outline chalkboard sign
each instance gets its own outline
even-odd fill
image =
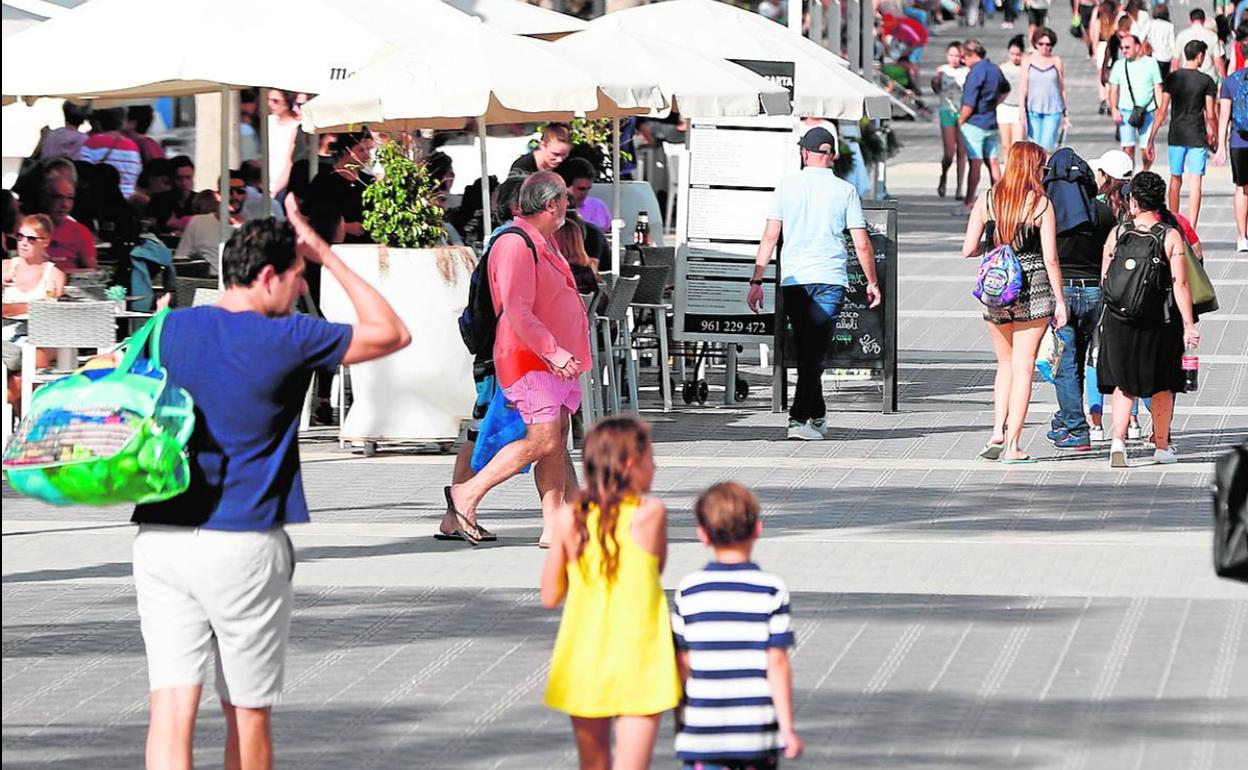
[[[895,200],[880,203],[864,203],[863,211],[873,248],[882,301],[878,307],[869,309],[866,294],[866,278],[857,259],[851,238],[846,233],[846,243],[849,254],[847,265],[849,286],[840,313],[837,317],[825,362],[825,368],[867,370],[884,379],[884,411],[896,411],[897,214]],[[776,326],[785,330],[784,340],[777,340],[777,346],[783,353],[777,356],[776,388],[772,407],[782,410],[787,402],[784,368],[797,367],[791,325],[784,316],[782,294],[777,293]]]

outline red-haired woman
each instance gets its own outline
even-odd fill
[[[1023,268],[1023,286],[1015,302],[1005,307],[989,307],[984,316],[998,362],[994,385],[994,420],[991,438],[979,456],[1009,464],[1035,461],[1020,449],[1021,435],[1031,396],[1032,374],[1036,354],[1046,326],[1051,322],[1057,327],[1065,326],[1067,316],[1056,249],[1056,219],[1041,182],[1047,154],[1041,146],[1030,141],[1013,144],[999,183],[978,198],[970,216],[963,244],[963,257],[977,257],[1001,244],[1010,244]]]

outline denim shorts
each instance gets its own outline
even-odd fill
[[[1208,148],[1200,147],[1188,147],[1171,145],[1168,152],[1170,173],[1174,176],[1189,175],[1204,176],[1206,172],[1209,154]]]
[[[995,159],[999,157],[999,135],[997,129],[985,129],[969,123],[964,123],[961,127],[961,132],[966,148],[967,159],[978,160]]]
[[[1155,118],[1155,112],[1147,112],[1143,126],[1137,129],[1127,122],[1130,110],[1122,113],[1123,121],[1119,126],[1119,136],[1120,144],[1123,148],[1137,146],[1141,149],[1147,148],[1147,136],[1153,125]]]

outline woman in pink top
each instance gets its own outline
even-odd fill
[[[579,376],[589,357],[588,318],[568,264],[553,245],[553,237],[566,218],[569,196],[563,180],[552,172],[538,172],[526,178],[519,195],[520,214],[513,223],[522,233],[500,234],[489,252],[489,282],[499,318],[494,349],[496,376],[505,396],[517,409],[527,427],[526,437],[505,446],[477,475],[462,483],[444,488],[448,508],[439,528],[441,536],[462,539],[474,544],[495,537],[477,523],[476,509],[485,494],[532,463],[543,512],[543,533],[538,544],[547,544],[548,523],[567,497],[577,491],[577,481],[566,447],[571,414],[580,406]]]

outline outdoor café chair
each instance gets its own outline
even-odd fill
[[[639,280],[632,304],[634,325],[631,334],[634,351],[653,350],[656,343],[658,347],[661,391],[664,411],[670,411],[672,404],[672,392],[667,314],[671,307],[664,297],[670,281],[671,268],[664,266],[627,266],[621,267],[621,276],[626,277],[636,276]],[[649,326],[645,321],[649,317]]]

